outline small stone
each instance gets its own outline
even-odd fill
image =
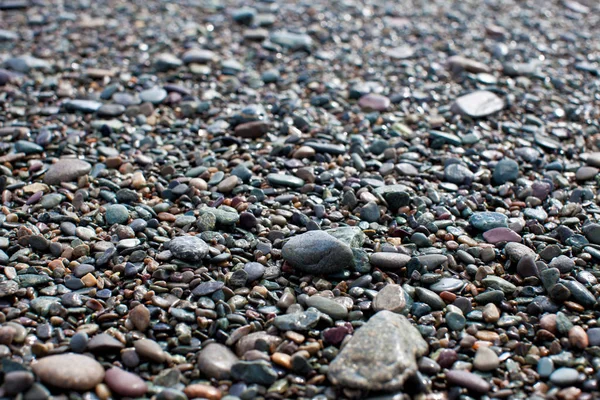
[[[129,212],[127,208],[123,205],[119,204],[114,204],[116,205],[111,205],[106,208],[105,218],[108,225],[120,224],[124,224],[128,221],[129,217]]]
[[[564,367],[556,370],[550,375],[550,381],[554,384],[560,386],[567,386],[572,385],[576,383],[579,377],[579,372],[573,368]]]
[[[444,176],[446,181],[453,183],[457,185],[466,185],[471,183],[474,179],[474,175],[472,171],[467,167],[461,164],[454,163],[447,166],[444,171]]]
[[[370,257],[370,263],[375,267],[383,269],[392,270],[398,270],[405,266],[411,259],[411,257],[407,255],[399,253],[379,252],[377,253],[372,253]]]
[[[287,330],[298,331],[306,331],[314,327],[318,322],[320,318],[320,314],[318,312],[308,311],[303,312],[299,312],[276,316],[272,323],[279,329],[283,331],[289,331]]]
[[[485,321],[489,323],[493,323],[497,322],[500,318],[500,312],[497,307],[494,303],[489,303],[484,306],[483,313],[483,317]]]
[[[131,310],[129,314],[129,318],[137,330],[144,332],[149,327],[150,323],[150,312],[146,306],[141,304]]]
[[[498,355],[492,350],[489,347],[481,346],[477,351],[474,358],[473,363],[474,366],[477,370],[486,372],[495,370],[499,365],[500,363]]]
[[[571,328],[568,332],[569,343],[572,347],[577,349],[582,350],[588,347],[589,343],[588,336],[584,329],[580,326],[576,325]]]
[[[313,307],[324,313],[328,315],[335,320],[345,319],[348,314],[348,310],[346,307],[332,299],[320,296],[312,296],[305,300],[308,307]]]
[[[575,266],[575,261],[570,258],[569,257],[564,255],[560,255],[552,260],[549,265],[550,268],[556,268],[562,273],[570,273],[573,269]]]
[[[513,231],[512,229],[503,227],[498,227],[485,231],[483,234],[484,239],[489,243],[495,244],[502,242],[521,242],[522,239],[520,235]]]
[[[231,369],[231,374],[233,379],[240,380],[248,384],[271,385],[277,380],[277,374],[268,361],[260,360],[256,361],[238,361]]]
[[[300,188],[305,184],[304,180],[295,176],[283,174],[270,174],[266,176],[270,184],[277,186],[283,186],[290,187],[295,189]]]
[[[65,158],[51,165],[44,175],[44,183],[51,185],[59,185],[64,182],[69,182],[75,180],[79,177],[88,174],[92,168],[90,164],[82,160]]]
[[[4,383],[3,388],[6,393],[10,395],[15,395],[21,393],[30,388],[33,383],[34,383],[35,379],[32,373],[28,371],[13,371],[5,374],[4,379]]]
[[[119,368],[114,367],[105,372],[105,381],[111,391],[121,396],[128,397],[141,397],[147,392],[147,386],[143,379],[133,373],[125,371]]]
[[[400,285],[394,284],[388,284],[379,291],[373,300],[373,308],[376,312],[384,310],[390,311],[396,313],[402,313],[406,311],[407,307],[406,294]]]
[[[166,359],[166,355],[158,343],[150,339],[140,339],[134,342],[134,346],[136,351],[140,356],[149,360],[158,363],[163,363]]]
[[[489,67],[482,62],[458,55],[448,57],[447,63],[447,68],[451,70],[462,69],[466,71],[476,73],[480,73],[484,72],[486,73],[491,71]]]
[[[315,274],[331,274],[347,268],[353,265],[353,254],[350,247],[326,233],[322,231],[310,231],[303,234],[293,237],[283,246],[282,253],[283,258],[293,267],[308,273]]]
[[[469,223],[474,227],[480,230],[485,232],[497,228],[504,228],[508,227],[508,217],[503,214],[495,212],[479,212],[473,214],[469,219]]]
[[[192,384],[185,387],[184,392],[189,399],[196,399],[219,400],[222,398],[221,390],[212,386],[203,384]]]
[[[554,364],[551,358],[547,357],[543,357],[538,361],[537,370],[537,371],[541,378],[547,378],[553,373],[554,369]]]
[[[201,239],[195,236],[180,236],[171,240],[165,247],[167,247],[175,257],[185,261],[194,262],[199,262],[208,254],[209,248],[208,244]]]
[[[530,256],[525,256],[521,258],[518,262],[516,270],[518,274],[524,278],[534,276],[539,276],[538,268],[534,258]]]
[[[451,370],[446,372],[446,378],[450,384],[460,386],[474,392],[483,394],[488,392],[492,389],[490,383],[479,376],[478,375],[465,370]]]
[[[473,118],[481,118],[496,113],[504,108],[504,101],[495,94],[488,91],[476,91],[469,94],[459,97],[454,104],[452,108],[454,112],[463,114]]]
[[[526,256],[532,257],[533,259],[537,258],[536,252],[521,243],[511,242],[505,246],[504,250],[506,254],[510,259],[512,261],[518,263],[520,259]]]
[[[101,333],[92,337],[87,344],[87,348],[91,351],[97,353],[114,353],[118,352],[125,347],[122,343],[113,337],[105,333]]]
[[[370,93],[363,96],[359,99],[358,103],[361,108],[367,110],[380,111],[384,111],[391,105],[390,99],[385,96],[378,94],[374,93]]]
[[[493,173],[492,177],[495,183],[499,185],[502,185],[507,182],[517,180],[519,173],[519,167],[518,163],[514,160],[510,159],[503,159],[497,163]]]
[[[208,377],[220,380],[230,379],[231,374],[231,369],[235,363],[239,361],[237,356],[228,349],[230,348],[218,343],[210,343],[198,353],[198,367],[201,372]]]

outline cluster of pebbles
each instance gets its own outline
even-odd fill
[[[248,1],[0,0],[0,397],[27,400],[137,398],[162,400],[339,399],[595,399],[600,395],[600,213],[598,187],[600,180],[600,3],[592,0],[388,1]]]

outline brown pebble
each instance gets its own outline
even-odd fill
[[[500,312],[495,304],[491,303],[487,303],[483,310],[483,317],[486,322],[490,323],[494,323],[498,321],[500,317]]]
[[[556,315],[554,314],[545,314],[540,320],[540,328],[544,329],[554,334],[556,334],[557,330],[556,325]]]
[[[271,359],[274,363],[287,369],[291,369],[292,366],[291,361],[291,355],[279,352],[278,352],[271,354]]]
[[[147,390],[147,386],[143,379],[133,373],[125,371],[119,368],[110,368],[105,375],[105,381],[111,390],[118,395],[126,397],[139,397],[144,395]]]
[[[91,287],[96,286],[97,282],[96,278],[90,273],[87,274],[81,278],[82,281],[86,287]]]
[[[587,334],[584,329],[580,326],[574,326],[568,331],[569,344],[573,347],[579,349],[584,349],[588,347],[589,343]]]
[[[189,399],[200,398],[204,398],[210,400],[220,400],[222,396],[221,391],[213,386],[201,384],[191,384],[184,389],[184,393],[186,394]]]
[[[491,331],[488,331],[482,330],[477,332],[475,336],[479,339],[481,340],[488,341],[493,343],[499,340],[499,334],[495,332]]]
[[[150,323],[150,312],[146,306],[141,304],[132,309],[129,314],[129,318],[137,330],[144,332],[149,327]]]

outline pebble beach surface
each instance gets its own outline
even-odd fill
[[[586,400],[600,398],[600,194],[600,3],[591,0],[335,1],[99,0],[0,0],[0,398],[35,400],[146,398],[158,400],[345,399],[529,399]]]

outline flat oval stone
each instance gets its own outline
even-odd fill
[[[182,61],[186,64],[193,64],[191,63],[200,64],[206,64],[214,61],[217,57],[213,51],[209,50],[196,48],[192,48],[185,53],[182,57]]]
[[[411,257],[407,255],[399,253],[382,252],[378,252],[370,255],[370,263],[375,267],[385,269],[400,269],[405,266],[410,261]]]
[[[578,381],[579,376],[579,372],[573,368],[564,367],[556,370],[549,377],[550,381],[556,385],[561,386],[568,386],[573,384]]]
[[[51,165],[44,175],[44,183],[51,185],[59,185],[64,182],[70,182],[75,180],[79,177],[87,174],[91,171],[92,167],[90,164],[82,160],[76,159],[64,158]]]
[[[453,278],[443,278],[437,282],[433,284],[428,288],[433,291],[439,293],[444,291],[448,291],[452,292],[460,290],[461,288],[465,286],[465,282],[459,279]]]
[[[114,393],[124,397],[142,397],[147,391],[147,386],[143,379],[133,373],[125,371],[119,368],[114,367],[105,372],[105,382]]]
[[[391,103],[389,98],[380,94],[370,93],[363,96],[359,99],[358,103],[361,108],[366,110],[383,111],[389,107]]]
[[[202,282],[192,290],[192,294],[196,296],[205,296],[213,293],[223,288],[225,284],[221,281],[210,281],[206,282]]]
[[[305,183],[303,179],[291,175],[283,174],[270,174],[266,176],[270,184],[280,186],[284,186],[294,188],[301,188]]]
[[[210,343],[198,353],[198,368],[203,374],[210,378],[214,378],[218,380],[222,380],[229,379],[231,374],[231,369],[235,363],[239,361],[238,357],[226,346],[218,343]]]
[[[287,330],[298,331],[305,331],[310,329],[314,327],[318,322],[320,318],[320,313],[311,311],[307,311],[303,312],[300,312],[282,315],[278,316],[273,320],[273,324],[279,329],[283,331],[289,331]]]
[[[481,118],[496,113],[504,108],[504,101],[495,94],[489,91],[476,91],[460,97],[455,102],[452,108],[454,112],[466,115],[472,118]]]
[[[60,388],[69,390],[82,391],[91,390],[105,378],[105,371],[101,364],[92,358],[85,356],[72,353],[48,356],[41,359],[36,363],[32,365],[33,372],[45,383]]]
[[[139,96],[142,102],[148,102],[156,105],[162,103],[166,98],[168,94],[166,90],[160,87],[156,86],[155,87],[145,90],[139,93]]]
[[[490,383],[479,376],[475,374],[465,370],[451,370],[446,372],[446,378],[450,384],[460,386],[472,391],[479,393],[486,393],[490,391],[491,387]]]
[[[474,227],[482,231],[488,231],[495,228],[504,227],[508,227],[508,218],[506,215],[496,212],[477,212],[472,215],[469,219],[469,223]]]
[[[318,310],[328,315],[334,319],[337,320],[346,318],[348,314],[348,310],[346,307],[332,299],[320,296],[315,295],[308,298],[306,301],[307,306],[316,308]]]
[[[521,242],[522,239],[521,236],[511,229],[503,227],[498,227],[486,231],[483,234],[484,239],[489,243],[495,244],[502,242]]]

